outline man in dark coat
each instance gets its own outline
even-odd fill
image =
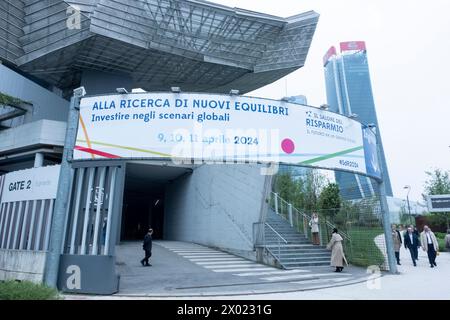
[[[151,264],[149,264],[149,258],[151,257],[152,253],[152,239],[153,229],[150,228],[144,238],[143,245],[143,250],[145,251],[145,255],[144,259],[141,260],[141,264],[144,266],[151,266]]]
[[[418,255],[418,248],[420,244],[418,236],[414,233],[412,228],[410,226],[404,236],[404,246],[409,249],[413,263],[414,266],[416,266],[416,262]]]

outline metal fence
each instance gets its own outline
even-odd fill
[[[121,184],[122,175],[120,166],[110,165],[112,166],[85,167],[75,168],[72,185],[71,196],[68,209],[63,253],[74,255],[112,255],[116,239],[115,239],[117,232],[116,228],[117,214],[113,216],[114,211],[113,209],[117,201],[120,201],[120,194],[116,194],[115,190],[116,186]]]
[[[324,210],[319,209],[314,211],[297,209],[288,202],[280,197],[277,193],[272,193],[268,200],[270,207],[287,221],[300,233],[304,234],[309,239],[313,238],[309,224],[312,214],[315,213],[319,216],[319,236],[321,245],[326,245],[330,240],[333,228],[337,228],[339,233],[344,239],[344,249],[348,262],[352,264],[365,267],[374,265],[378,266],[382,270],[388,270],[387,254],[385,238],[379,198],[378,196],[358,200],[351,202],[345,202],[341,208],[337,208]]]
[[[54,203],[54,199],[47,199],[43,200],[33,200],[2,203],[0,209],[0,249],[21,250],[47,251],[49,243],[50,228],[53,214]]]
[[[365,267],[375,265],[379,267],[383,270],[389,270],[388,264],[386,244],[380,205],[379,197],[373,197],[360,200],[355,202],[349,206],[328,210],[317,210],[316,212],[319,216],[319,221],[324,220],[331,223],[337,227],[341,235],[346,234],[344,238],[344,251],[349,262],[353,264]]]

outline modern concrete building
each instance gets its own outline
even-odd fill
[[[328,104],[331,111],[350,116],[356,116],[358,120],[365,124],[374,124],[377,128],[377,137],[381,155],[381,165],[383,169],[383,178],[386,188],[387,196],[392,196],[392,190],[378,122],[371,84],[366,47],[365,43],[361,41],[356,41],[352,42],[344,42],[340,44],[341,54],[338,55],[335,47],[331,47],[324,57],[325,80],[326,86]],[[368,179],[354,174],[342,172],[335,172],[336,180],[340,187],[342,197],[347,200],[352,200],[373,197],[376,193],[376,184]]]
[[[126,89],[141,88],[147,91],[169,91],[171,87],[179,87],[184,91],[228,93],[233,89],[246,93],[271,83],[304,66],[319,16],[312,11],[285,18],[223,6],[200,0],[83,0],[70,1],[0,0],[0,92],[3,98],[0,108],[0,174],[10,173],[26,176],[36,172],[22,170],[57,164],[61,161],[69,102],[74,89],[83,85],[89,95],[114,93],[118,87]],[[259,174],[263,165],[173,165],[165,161],[141,159],[109,161],[81,161],[72,163],[70,199],[67,212],[52,213],[56,193],[44,198],[29,197],[2,202],[0,210],[0,252],[2,256],[0,278],[16,278],[43,279],[47,252],[52,243],[47,243],[53,214],[66,214],[65,236],[62,251],[60,287],[70,291],[81,292],[76,286],[67,288],[64,276],[67,269],[74,264],[89,270],[82,283],[83,292],[101,293],[116,292],[118,284],[115,269],[115,246],[124,241],[141,239],[150,225],[155,229],[155,238],[188,241],[220,248],[253,259],[258,259],[255,247],[254,225],[264,221],[268,209],[265,201],[270,193],[270,177]],[[7,177],[0,178],[0,197],[3,183],[6,187]]]

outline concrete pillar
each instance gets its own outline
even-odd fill
[[[35,168],[42,167],[44,164],[44,154],[42,153],[36,153],[35,155],[34,166]]]

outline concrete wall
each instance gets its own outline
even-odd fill
[[[30,80],[18,74],[5,66],[0,64],[0,92],[32,103],[33,105],[33,113],[31,121],[35,121],[43,119],[62,121],[67,121],[69,106],[69,102]]]
[[[17,149],[19,149],[37,145],[47,145],[64,147],[64,143],[66,127],[66,123],[61,121],[40,120],[13,128],[0,131],[0,153]]]
[[[171,240],[187,241],[225,249],[235,252],[246,252],[253,251],[253,223],[260,221],[262,204],[264,200],[264,190],[266,176],[260,174],[261,165],[235,165],[204,165],[196,168],[192,174],[178,179],[171,183],[166,190],[164,239]]]
[[[43,281],[43,277],[45,266],[46,257],[47,253],[45,252],[30,251],[8,250],[0,249],[0,280],[26,280],[38,283]]]

